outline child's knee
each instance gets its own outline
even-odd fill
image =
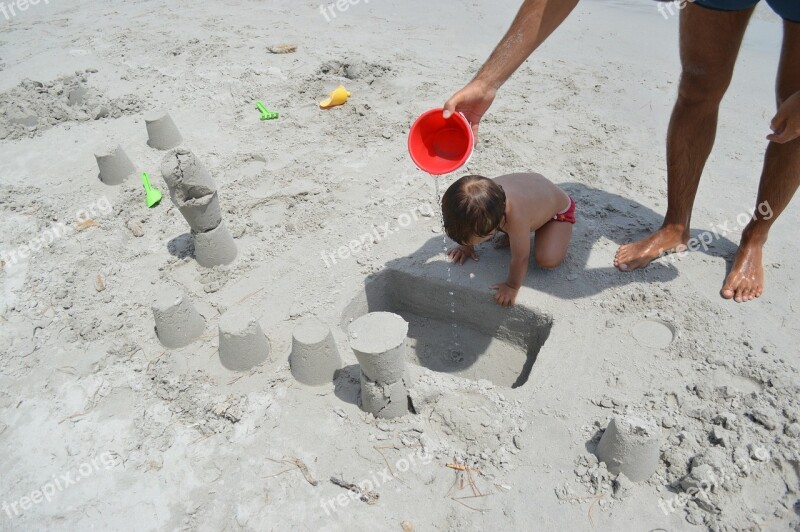
[[[554,269],[561,265],[565,257],[549,253],[541,253],[539,254],[535,254],[535,259],[538,265],[543,269]]]

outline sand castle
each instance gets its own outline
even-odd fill
[[[223,366],[233,371],[246,371],[265,361],[270,353],[270,347],[269,342],[257,320],[244,309],[240,308],[233,308],[224,313],[221,317],[219,323],[219,357]]]
[[[163,285],[158,288],[152,310],[155,322],[155,330],[160,342],[167,348],[179,348],[189,344],[203,333],[205,326],[205,321],[195,309],[192,303],[183,291],[168,285]]]
[[[170,192],[170,197],[190,226],[195,246],[195,257],[201,266],[212,267],[231,263],[236,257],[237,249],[232,236],[222,220],[220,210],[216,186],[210,174],[191,151],[179,147],[169,152],[162,161],[161,172]]]
[[[611,419],[597,446],[596,453],[599,460],[605,462],[609,471],[615,474],[622,473],[631,481],[636,482],[647,480],[656,470],[660,456],[661,434],[660,429],[654,421],[631,417],[623,417],[619,416]]]
[[[106,185],[118,185],[124,182],[128,177],[133,176],[137,172],[136,168],[120,145],[110,145],[102,148],[95,153],[95,156],[99,170],[98,178]]]
[[[330,328],[316,318],[311,317],[303,320],[294,328],[292,335],[292,348],[289,360],[292,374],[297,381],[305,385],[317,386],[331,383],[337,370],[341,368],[341,360]]]
[[[145,122],[148,135],[148,145],[153,148],[161,150],[167,150],[177,147],[183,140],[180,133],[169,114],[165,112],[152,112],[145,116]]]
[[[373,312],[359,318],[351,323],[349,329],[349,341],[361,368],[360,378],[361,388],[361,406],[363,410],[381,418],[392,418],[404,415],[408,412],[408,402],[406,385],[403,379],[405,371],[406,357],[406,338],[408,331],[408,323],[399,315],[388,312]]]

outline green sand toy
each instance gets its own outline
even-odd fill
[[[256,106],[261,113],[261,120],[268,120],[275,119],[279,117],[279,113],[268,110],[261,101],[255,101]]]
[[[141,177],[146,193],[146,204],[148,208],[152,208],[159,204],[162,198],[162,193],[151,185],[148,174],[145,172],[143,172]]]

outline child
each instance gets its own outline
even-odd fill
[[[534,257],[541,268],[556,268],[565,258],[575,219],[576,204],[573,199],[557,186],[541,175],[533,173],[506,174],[493,179],[475,175],[464,176],[451,185],[441,199],[445,233],[460,246],[449,251],[448,255],[453,262],[463,264],[468,257],[478,261],[474,246],[495,236],[497,230],[505,234],[497,242],[497,248],[510,246],[511,260],[507,281],[491,286],[496,290],[495,301],[504,306],[512,306],[527,272],[531,243],[530,234],[535,231]]]

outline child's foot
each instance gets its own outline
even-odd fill
[[[499,238],[494,241],[493,245],[495,249],[501,249],[508,248],[510,245],[509,236],[505,233],[501,233]]]
[[[733,266],[724,283],[721,294],[724,299],[733,299],[737,302],[747,302],[762,295],[764,288],[764,274],[762,262],[762,251],[763,243],[742,243],[738,249],[735,257]]]
[[[688,233],[682,229],[671,226],[663,227],[644,239],[620,247],[616,253],[613,265],[622,271],[629,271],[644,267],[663,254],[684,250],[688,241]]]

